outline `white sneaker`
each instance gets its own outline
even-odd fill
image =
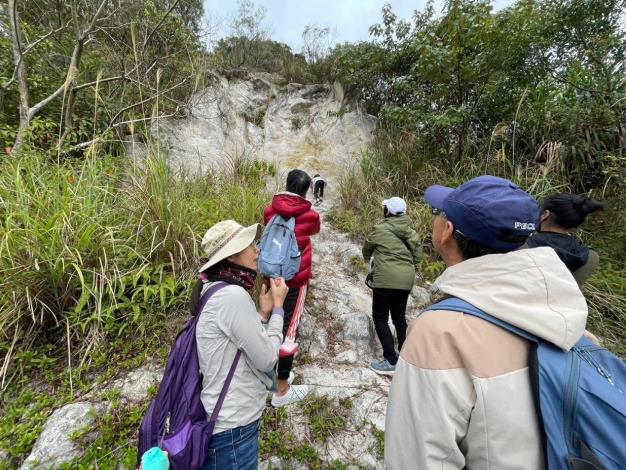
[[[288,405],[296,402],[301,400],[307,396],[309,392],[309,387],[306,385],[290,385],[290,386],[286,394],[282,396],[278,396],[275,392],[271,401],[271,405],[274,407],[280,407]]]

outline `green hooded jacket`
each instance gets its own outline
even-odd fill
[[[411,290],[414,284],[415,274],[421,255],[420,241],[417,234],[409,225],[409,220],[407,216],[387,217],[382,223],[376,225],[364,244],[361,252],[367,263],[373,255],[373,287],[406,290]]]

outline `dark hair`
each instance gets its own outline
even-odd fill
[[[193,316],[196,314],[196,310],[199,304],[204,283],[201,279],[198,279],[194,285],[190,298],[189,305],[191,315]]]
[[[318,173],[313,176],[315,177],[320,177],[320,174]]]
[[[553,216],[552,221],[557,225],[564,229],[568,229],[577,227],[583,223],[587,215],[604,208],[605,204],[587,197],[569,193],[559,193],[548,197],[543,200],[541,206],[541,211],[549,210]]]
[[[505,251],[493,249],[477,243],[471,240],[457,230],[456,229],[453,233],[454,238],[457,243],[459,249],[464,260],[466,260],[490,254],[500,254],[505,252]]]
[[[405,213],[396,214],[392,214],[385,205],[384,207],[383,205],[384,212],[384,216],[385,218],[398,217],[406,215]]]
[[[193,317],[196,313],[196,310],[199,304],[201,297],[202,291],[204,286],[204,282],[208,277],[210,275],[218,271],[223,267],[227,260],[221,260],[214,265],[201,272],[198,277],[192,289],[189,304],[190,312]]]
[[[289,172],[287,176],[286,190],[304,197],[309,189],[311,184],[311,179],[309,175],[305,172],[298,169],[294,169]]]

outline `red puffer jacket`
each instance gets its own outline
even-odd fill
[[[317,234],[320,230],[320,218],[318,213],[311,209],[311,202],[302,197],[292,193],[285,192],[276,194],[273,198],[271,205],[264,209],[264,222],[266,226],[273,216],[278,214],[285,218],[295,217],[295,233],[298,245],[301,252],[301,263],[299,273],[286,283],[288,287],[293,288],[299,287],[307,283],[312,276],[312,246],[310,236]]]

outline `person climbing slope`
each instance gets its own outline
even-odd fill
[[[375,328],[383,349],[384,360],[371,362],[370,368],[380,375],[393,375],[398,356],[394,348],[394,341],[388,323],[390,313],[395,328],[398,341],[398,351],[402,348],[407,328],[405,313],[409,294],[414,284],[415,274],[421,255],[420,241],[417,234],[409,225],[410,221],[406,215],[407,205],[401,197],[393,197],[383,202],[384,221],[376,226],[363,245],[362,253],[366,263],[373,255],[372,281],[373,297],[372,312]]]
[[[288,173],[286,183],[286,191],[278,193],[273,197],[271,205],[264,210],[264,219],[266,226],[277,213],[286,219],[295,217],[295,226],[294,230],[301,255],[301,262],[299,271],[293,278],[287,281],[289,291],[284,303],[285,318],[283,330],[284,342],[280,349],[277,370],[277,390],[273,395],[271,403],[274,407],[284,406],[300,400],[306,396],[309,390],[306,385],[290,385],[293,378],[291,374],[294,356],[298,351],[296,340],[298,336],[298,328],[302,318],[309,281],[312,276],[312,245],[310,237],[320,232],[320,218],[318,213],[311,209],[311,202],[305,198],[311,186],[311,177],[305,172],[295,168]]]
[[[548,197],[541,202],[541,215],[539,231],[535,233],[527,240],[526,247],[531,248],[546,246],[553,248],[559,257],[572,273],[580,287],[590,275],[597,269],[599,262],[599,257],[597,252],[582,244],[569,233],[580,226],[585,220],[586,216],[604,208],[604,204],[584,196],[567,193],[559,193]]]
[[[316,206],[322,203],[324,195],[324,191],[326,184],[325,180],[321,176],[318,172],[313,178],[313,194],[315,201]]]

